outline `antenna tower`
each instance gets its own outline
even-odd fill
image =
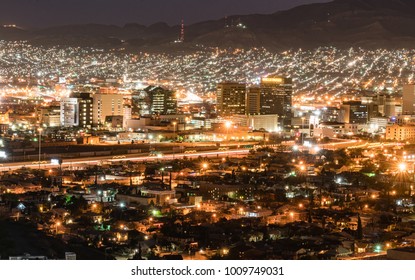
[[[179,41],[183,43],[185,38],[185,32],[184,25],[184,21],[182,18],[181,22],[181,26],[180,37]]]

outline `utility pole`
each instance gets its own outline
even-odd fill
[[[38,128],[39,138],[39,147],[38,151],[39,149],[38,162],[38,167],[40,168],[38,168],[40,171],[41,165],[41,137],[43,129],[40,127]]]

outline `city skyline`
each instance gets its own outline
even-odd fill
[[[0,13],[0,19],[26,17],[29,23],[38,25],[62,22],[82,23],[85,19],[117,23],[133,18],[146,19],[135,12],[139,8],[152,19],[183,20],[182,27],[162,24],[145,27],[134,24],[124,26],[84,25],[23,31],[17,21],[0,26],[0,259],[17,260],[221,260],[227,267],[215,270],[207,268],[202,275],[211,275],[266,276],[284,275],[285,267],[275,267],[275,260],[415,260],[415,52],[415,34],[409,22],[415,22],[415,3],[411,0],[338,0],[328,3],[305,6],[275,14],[257,15],[251,13],[285,8],[289,1],[259,1],[235,0],[224,1],[217,5],[201,1],[176,0],[136,1],[131,0],[113,1],[3,0],[5,7]],[[203,20],[196,8],[208,17],[219,16],[223,19],[186,26],[192,15]],[[227,265],[233,260],[270,260],[257,266]],[[223,18],[229,10],[236,13],[245,9],[252,15]],[[149,274],[133,263],[131,275]]]

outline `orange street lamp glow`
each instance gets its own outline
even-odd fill
[[[407,163],[400,163],[398,166],[400,172],[405,172],[407,167],[406,164]]]

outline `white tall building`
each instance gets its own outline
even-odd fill
[[[93,125],[101,125],[105,123],[105,118],[108,116],[123,116],[123,96],[118,94],[94,94],[93,99]]]
[[[132,116],[132,110],[131,106],[124,106],[123,124],[123,129],[127,129],[127,124],[128,120],[131,120]]]
[[[62,127],[81,127],[90,128],[92,123],[92,99],[89,93],[74,93],[69,97],[61,99],[60,110],[60,123]]]
[[[78,98],[73,98],[67,97],[69,98],[62,98],[60,104],[61,105],[60,122],[62,127],[69,127],[78,126],[79,124],[79,109]]]

